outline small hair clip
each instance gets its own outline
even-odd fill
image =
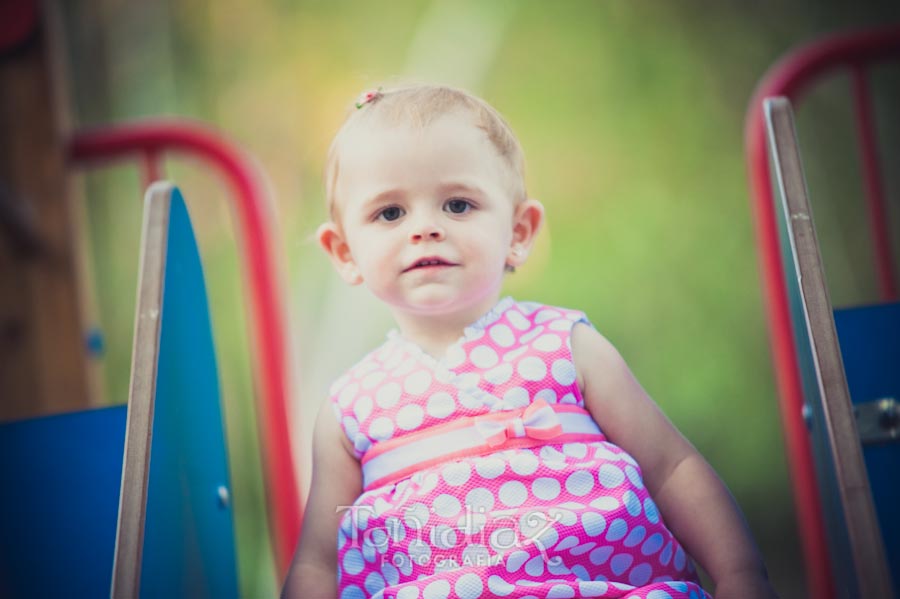
[[[382,89],[384,88],[380,87],[374,90],[370,90],[363,93],[355,104],[356,109],[361,109],[365,105],[373,102],[377,100],[383,96]]]

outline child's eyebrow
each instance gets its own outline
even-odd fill
[[[361,205],[362,210],[366,211],[373,207],[386,202],[395,201],[404,195],[401,189],[386,189],[364,200]]]
[[[472,195],[484,195],[483,189],[477,185],[459,181],[453,181],[440,184],[439,187],[440,192],[444,194],[454,193],[458,193],[460,192]]]

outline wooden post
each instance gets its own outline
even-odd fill
[[[110,596],[114,599],[125,599],[139,596],[146,510],[160,341],[160,324],[162,313],[171,197],[169,188],[161,185],[148,190],[144,213],[137,303],[135,313],[129,407],[127,423],[114,562]]]
[[[838,577],[838,595],[842,597],[890,597],[892,585],[857,428],[853,407],[850,398],[834,321],[833,311],[827,287],[798,146],[790,102],[784,96],[766,100],[764,106],[769,132],[770,148],[776,181],[783,204],[790,242],[800,290],[811,361],[815,369],[818,396],[811,397],[814,412],[822,413],[821,425],[830,451],[829,461],[834,469],[840,512],[828,525],[846,527],[848,551],[851,563],[838,563],[838,573],[848,572],[850,576]]]
[[[61,115],[65,107],[58,104],[58,81],[54,81],[47,26],[42,25],[39,4],[35,2],[6,2],[0,17],[0,195],[0,421],[83,408],[89,403],[85,352],[80,314],[78,276],[66,177]]]

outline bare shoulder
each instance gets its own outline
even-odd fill
[[[579,386],[583,395],[587,396],[588,392],[599,385],[608,384],[623,376],[630,377],[630,370],[619,352],[609,340],[594,328],[584,323],[576,323],[571,334],[572,356],[577,374]]]
[[[572,344],[573,358],[577,372],[582,381],[582,390],[585,406],[609,438],[620,445],[629,443],[630,438],[639,437],[638,433],[643,427],[663,426],[668,424],[661,412],[637,380],[619,352],[608,339],[591,327],[578,325],[572,332]]]
[[[327,450],[333,450],[340,446],[344,452],[355,460],[355,454],[351,443],[340,424],[337,416],[334,412],[332,399],[328,398],[321,403],[316,419],[313,438],[314,451]]]

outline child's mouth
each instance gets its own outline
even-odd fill
[[[403,271],[404,272],[408,272],[414,270],[456,266],[457,264],[450,262],[439,257],[426,257],[418,260]]]

